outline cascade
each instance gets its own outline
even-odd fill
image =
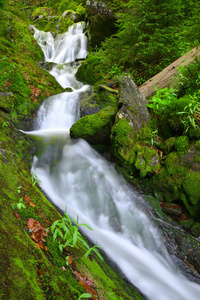
[[[72,25],[67,32],[54,38],[51,33],[46,33],[38,30],[34,27],[34,36],[44,53],[45,60],[54,63],[51,73],[64,88],[70,87],[73,92],[66,92],[47,98],[41,106],[37,115],[37,123],[33,131],[27,133],[40,138],[43,150],[39,157],[34,157],[32,171],[41,181],[41,186],[54,204],[62,210],[67,212],[71,217],[76,219],[78,214],[80,222],[85,223],[92,227],[93,231],[83,228],[83,232],[94,242],[103,247],[106,254],[113,260],[132,283],[150,300],[200,300],[200,286],[186,279],[174,264],[164,245],[157,229],[144,209],[146,205],[143,197],[127,186],[123,178],[115,171],[114,167],[96,152],[83,140],[71,140],[69,136],[69,130],[73,123],[79,118],[78,103],[80,94],[90,88],[75,80],[75,74],[79,65],[74,60],[87,57],[87,42],[84,32],[84,22]]]

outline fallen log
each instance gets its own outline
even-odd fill
[[[172,86],[175,87],[178,83],[178,81],[173,82],[173,80],[178,74],[178,70],[179,68],[192,62],[196,57],[200,56],[200,47],[195,47],[184,55],[168,66],[160,72],[153,77],[151,78],[142,85],[139,88],[142,93],[145,97],[149,99],[155,92],[154,86],[158,89],[163,89],[163,88]]]

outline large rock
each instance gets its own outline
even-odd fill
[[[125,76],[120,79],[119,86],[119,104],[121,107],[117,115],[116,121],[118,121],[123,118],[125,118],[129,123],[135,133],[137,133],[141,128],[145,126],[150,119],[150,115],[146,106],[147,102],[145,98],[141,92],[140,93],[139,89],[131,78],[130,76]]]
[[[187,145],[185,139],[182,138],[185,136],[180,136],[176,138],[171,138],[165,141],[164,146],[170,146],[167,148],[163,148],[165,156],[162,162],[163,167],[152,179],[150,184],[153,189],[154,193],[156,193],[159,199],[165,201],[169,203],[181,203],[184,210],[187,214],[199,222],[200,218],[200,158],[200,143],[198,140],[195,144]]]
[[[97,113],[102,109],[107,107],[108,106],[116,106],[117,108],[117,101],[114,95],[104,90],[100,91],[102,92],[95,93],[92,89],[81,94],[80,97],[80,103],[79,101],[80,107],[80,116],[81,118],[87,115],[91,115]]]
[[[160,163],[160,159],[157,151],[150,146],[150,141],[152,137],[151,128],[147,125],[150,120],[150,116],[146,106],[146,99],[140,92],[138,88],[133,81],[130,76],[125,76],[120,79],[119,86],[119,101],[118,106],[121,107],[116,116],[115,123],[112,129],[111,139],[112,153],[115,160],[121,165],[126,167],[130,174],[134,173],[138,174],[142,178],[155,173],[161,168]]]
[[[161,167],[160,163],[160,159],[158,153],[155,149],[151,148],[145,139],[145,134],[148,140],[148,128],[146,128],[146,134],[142,129],[136,137],[134,132],[127,120],[123,117],[118,123],[113,126],[111,136],[112,153],[117,163],[123,166],[132,174],[134,173],[139,175],[142,179],[148,175],[158,172]],[[141,139],[144,138],[144,140]]]
[[[106,145],[110,143],[110,135],[112,126],[114,122],[115,115],[117,111],[117,107],[109,106],[92,115],[85,116],[83,117],[74,124],[72,126],[70,129],[70,135],[71,137],[76,139],[78,138],[82,138],[89,142],[90,144],[97,145],[101,144]]]
[[[98,1],[92,0],[87,0],[86,5],[86,10],[89,23],[89,35],[91,43],[93,47],[98,46],[100,46],[101,42],[107,37],[115,33],[116,31],[115,23],[116,19],[114,12],[109,9],[108,8],[105,2]]]

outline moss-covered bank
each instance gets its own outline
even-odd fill
[[[54,221],[62,217],[45,197],[40,190],[30,171],[33,147],[32,141],[18,129],[29,129],[36,111],[43,99],[51,95],[59,93],[62,89],[50,74],[38,66],[38,61],[43,61],[43,55],[28,28],[29,20],[36,6],[45,1],[30,1],[13,1],[5,2],[4,6],[0,6],[0,63],[1,76],[0,81],[0,211],[0,298],[12,300],[21,299],[78,299],[82,293],[87,292],[75,275],[82,276],[83,281],[88,281],[96,293],[95,299],[144,299],[130,284],[124,282],[119,274],[115,272],[104,262],[99,262],[93,258],[82,258],[85,251],[83,245],[79,244],[75,249],[69,249],[74,258],[73,266],[66,266],[66,254],[61,254],[57,242],[53,241],[52,233],[48,230]],[[47,234],[42,244],[36,242],[27,223],[31,218],[40,223]]]

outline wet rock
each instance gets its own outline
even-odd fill
[[[194,224],[194,220],[190,218],[184,214],[182,214],[179,220],[178,219],[178,223],[186,230],[189,231]]]
[[[177,219],[177,220],[181,217],[182,213],[182,207],[181,209],[180,205],[174,204],[169,204],[162,202],[160,203],[162,211],[173,218]]]

